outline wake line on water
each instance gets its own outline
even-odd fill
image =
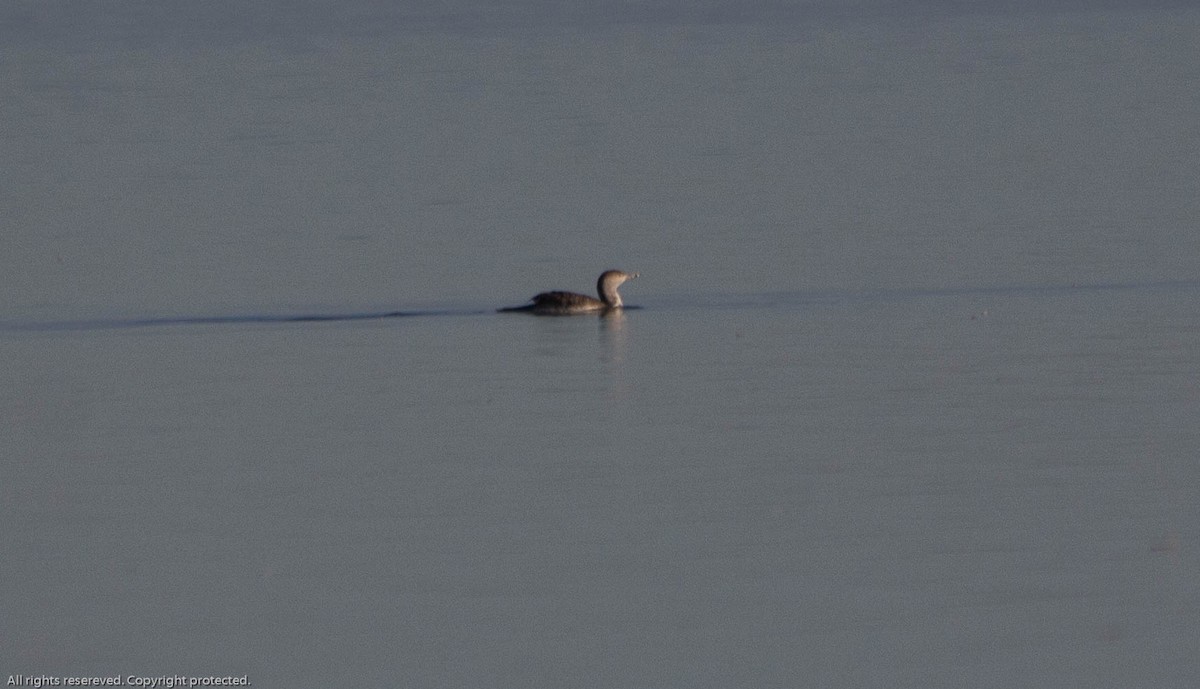
[[[1200,280],[1165,280],[1138,282],[1102,282],[1086,284],[1048,284],[972,286],[925,289],[888,289],[849,291],[768,292],[753,294],[702,295],[690,292],[682,301],[668,298],[655,304],[654,309],[693,308],[715,309],[769,307],[791,304],[919,299],[977,295],[982,296],[1051,296],[1080,292],[1117,292],[1140,291],[1185,292],[1200,290]],[[58,332],[130,329],[175,326],[281,324],[370,321],[424,317],[494,315],[497,310],[489,309],[445,309],[323,313],[253,314],[215,316],[167,316],[139,318],[84,319],[34,322],[0,321],[0,332]],[[640,310],[643,306],[625,305],[625,311]]]
[[[0,322],[0,330],[47,332],[128,329],[167,326],[261,324],[288,324],[364,321],[421,317],[481,315],[492,311],[473,310],[469,311],[447,310],[412,310],[400,311],[298,314],[248,314],[221,316],[172,316],[120,319],[90,319],[38,322]]]

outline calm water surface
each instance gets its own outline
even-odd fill
[[[157,14],[122,4],[84,21],[18,3],[5,11],[1,115],[7,239],[0,255],[0,515],[0,675],[246,675],[255,686],[727,687],[732,686],[1189,686],[1197,675],[1200,358],[1200,234],[1195,233],[1200,14],[1180,10],[948,13],[937,3],[835,14],[819,9],[696,17],[677,7],[611,21],[579,8],[548,19],[475,7],[420,16],[359,3],[354,11],[225,22],[205,12]],[[587,290],[608,266],[642,272],[622,293],[639,308],[616,318],[542,318],[492,312],[548,288]]]

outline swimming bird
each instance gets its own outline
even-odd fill
[[[613,309],[620,309],[624,306],[617,288],[623,283],[638,277],[638,273],[628,273],[618,270],[607,270],[598,277],[597,289],[600,299],[582,294],[564,291],[551,291],[535,295],[527,305],[516,307],[500,308],[500,312],[529,312],[541,315],[567,315],[606,312]]]

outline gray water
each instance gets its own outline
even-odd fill
[[[253,686],[735,687],[1191,687],[1199,673],[1200,253],[1200,13],[1172,6],[1004,5],[971,10],[949,3],[591,5],[487,4],[474,0],[440,5],[317,5],[8,3],[0,13],[0,149],[4,219],[0,275],[0,676],[245,676]],[[493,312],[548,288],[587,291],[605,267],[642,272],[622,290],[632,309],[617,317],[542,318]]]

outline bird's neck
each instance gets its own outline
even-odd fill
[[[600,284],[598,289],[601,299],[608,307],[613,308],[622,307],[622,302],[621,298],[615,286],[604,284]]]

